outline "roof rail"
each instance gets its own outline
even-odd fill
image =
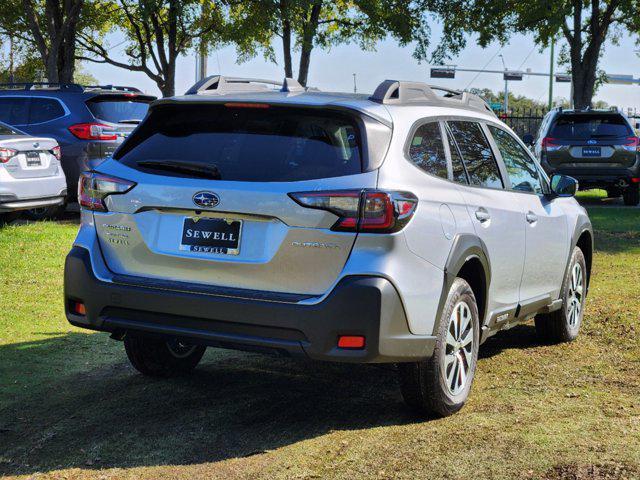
[[[479,96],[469,92],[450,89],[421,82],[410,82],[394,80],[386,80],[380,83],[372,95],[369,99],[377,103],[395,105],[422,105],[461,107],[490,113],[495,116],[495,114],[488,104]],[[445,92],[445,96],[437,95],[435,91],[441,91]]]
[[[42,82],[15,82],[13,83],[0,83],[0,89],[10,89],[35,90],[39,89],[48,90],[64,90],[82,92],[83,88],[81,85],[73,83]]]
[[[221,95],[230,93],[247,92],[267,92],[275,90],[273,87],[280,87],[280,92],[303,92],[308,89],[302,86],[299,82],[291,78],[286,78],[281,82],[264,79],[236,77],[227,77],[219,75],[214,75],[201,80],[192,86],[186,93],[186,95],[209,95],[213,94]]]

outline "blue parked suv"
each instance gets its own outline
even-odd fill
[[[0,121],[10,124],[31,135],[55,138],[61,148],[62,165],[67,181],[68,200],[76,201],[79,174],[83,171],[92,169],[105,158],[111,155],[121,142],[146,115],[149,103],[156,97],[144,94],[136,88],[117,86],[83,86],[74,84],[22,83],[0,84]]]

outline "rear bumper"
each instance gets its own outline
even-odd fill
[[[65,309],[67,318],[74,326],[119,334],[132,331],[158,335],[179,337],[193,343],[232,349],[266,351],[318,360],[364,363],[417,361],[432,356],[436,337],[410,334],[402,302],[393,285],[385,278],[369,276],[352,276],[343,278],[327,297],[316,303],[301,302],[292,303],[251,298],[167,289],[166,283],[155,286],[151,280],[144,285],[132,285],[99,280],[93,272],[89,250],[75,246],[67,257],[65,267]],[[337,349],[337,340],[339,335],[362,335],[366,337],[366,348],[359,350]],[[70,304],[74,301],[85,303],[86,315],[82,316],[70,312]]]
[[[60,196],[31,199],[19,199],[14,195],[4,194],[0,194],[0,213],[4,213],[9,212],[54,206],[58,206],[64,203],[66,195],[66,191],[62,191]]]
[[[550,166],[547,162],[543,160],[542,165],[544,169],[549,175],[558,174],[562,174],[571,176],[577,179],[582,187],[615,186],[619,185],[621,181],[627,184],[631,183],[631,178],[636,178],[640,177],[640,165],[638,161],[633,167],[625,168],[604,168],[600,167],[596,168],[575,168],[559,166]]]

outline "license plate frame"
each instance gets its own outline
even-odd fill
[[[582,147],[582,157],[590,158],[594,158],[601,157],[602,155],[602,150],[600,146],[585,146],[587,147]]]
[[[197,253],[203,253],[217,255],[227,255],[234,256],[240,254],[240,249],[243,224],[242,220],[237,219],[221,218],[185,217],[182,224],[182,229],[179,244],[179,250]]]

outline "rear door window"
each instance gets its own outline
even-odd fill
[[[63,117],[66,113],[61,103],[57,99],[49,98],[42,98],[32,97],[31,100],[29,110],[29,124],[35,124],[44,123]]]
[[[122,96],[109,95],[109,96],[96,97],[86,102],[87,106],[95,118],[112,123],[137,123],[143,120],[147,113],[149,105],[149,101],[137,100]]]
[[[614,113],[592,113],[588,114],[566,114],[558,116],[548,135],[549,137],[567,140],[587,140],[593,138],[617,138],[631,136],[633,132],[625,119],[622,115]]]
[[[409,156],[412,162],[419,168],[427,173],[446,179],[448,179],[448,172],[447,161],[443,144],[440,126],[439,122],[430,122],[422,125],[416,130],[411,140],[409,148]]]
[[[28,118],[29,114],[28,107],[29,98],[25,97],[14,97],[2,96],[0,99],[0,121],[4,122],[10,125],[26,125],[28,122]]]
[[[266,182],[296,181],[344,176],[362,172],[360,129],[355,118],[342,113],[300,108],[290,108],[259,104],[259,107],[249,108],[244,104],[232,105],[168,105],[155,107],[154,111],[124,143],[113,157],[132,168],[147,170],[136,163],[142,161],[181,161],[217,167],[222,180]],[[171,175],[175,173],[164,170],[160,174]]]
[[[476,122],[460,121],[450,121],[448,124],[461,154],[469,178],[470,184],[489,188],[502,189],[503,185],[497,162],[486,137],[480,125]]]

